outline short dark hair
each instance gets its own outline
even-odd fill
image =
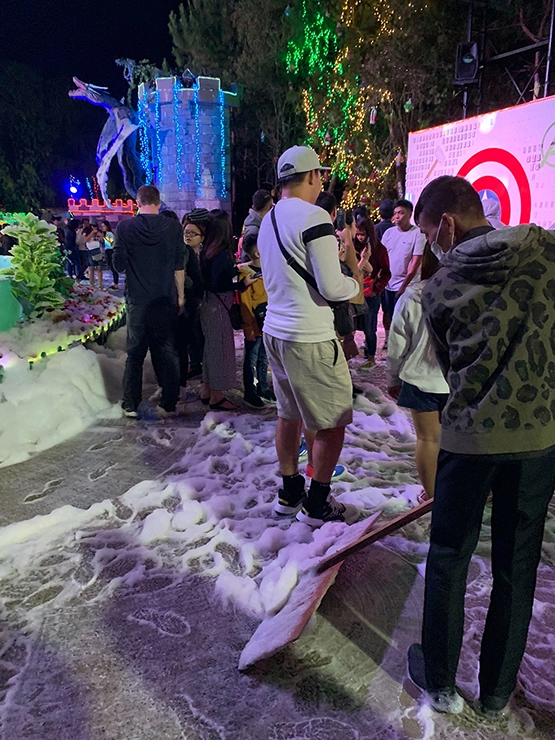
[[[305,180],[309,172],[304,172],[302,173],[298,173],[281,178],[277,181],[280,188],[289,187],[302,184]]]
[[[272,199],[271,193],[266,190],[260,189],[255,192],[252,199],[252,206],[255,211],[260,211],[264,209]]]
[[[423,215],[434,224],[439,224],[444,213],[466,214],[473,215],[479,218],[484,218],[484,213],[479,194],[465,178],[454,176],[440,176],[429,183],[422,191],[416,205],[415,214],[416,224]]]
[[[144,185],[139,187],[137,194],[136,200],[139,205],[152,205],[156,206],[160,204],[160,194],[159,190],[155,187],[151,185]]]
[[[337,207],[337,201],[334,195],[329,191],[321,191],[318,196],[315,205],[318,206],[326,211],[331,215]]]
[[[395,204],[395,208],[400,207],[401,207],[407,210],[411,213],[412,213],[414,207],[411,201],[410,201],[406,199],[399,199]]]
[[[249,232],[243,237],[242,246],[243,251],[250,257],[252,258],[252,254],[254,250],[258,248],[257,242],[258,240],[258,233]]]
[[[391,220],[394,212],[394,204],[393,200],[389,199],[385,199],[380,202],[379,207],[379,211],[380,217],[384,220]]]

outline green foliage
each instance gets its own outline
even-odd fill
[[[17,244],[11,248],[12,266],[1,270],[0,273],[11,278],[12,291],[21,303],[27,317],[40,316],[45,310],[62,307],[71,282],[63,272],[62,261],[55,227],[29,213],[17,223],[4,228],[2,232],[17,239]]]
[[[147,59],[144,59],[137,62],[129,58],[117,58],[114,63],[124,68],[124,77],[129,86],[126,98],[129,105],[134,105],[133,94],[141,83],[147,83],[159,77],[164,76],[167,70],[161,70]]]
[[[173,54],[179,66],[194,68],[196,73],[220,77],[225,85],[229,85],[233,80],[233,64],[238,52],[236,30],[231,18],[237,4],[236,0],[190,0],[186,6],[180,4],[178,16],[173,11],[170,16],[169,28],[174,44]]]

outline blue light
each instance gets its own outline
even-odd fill
[[[160,185],[163,181],[162,160],[161,124],[160,93],[158,88],[156,88],[155,95],[155,123],[156,145],[156,155],[157,177],[157,181]]]
[[[220,197],[224,199],[227,197],[226,180],[226,151],[225,128],[225,98],[224,93],[220,88],[219,96],[220,118],[220,148],[221,170],[221,182]]]
[[[147,112],[148,108],[147,100],[148,94],[146,84],[143,87],[143,95],[139,97],[138,104],[139,132],[140,154],[140,160],[142,168],[145,174],[145,178],[146,184],[152,184],[152,175],[151,158],[150,143],[148,129],[148,116]]]
[[[182,186],[182,165],[183,143],[181,137],[181,133],[179,119],[179,98],[178,93],[181,86],[176,79],[173,86],[173,111],[174,133],[176,145],[176,174],[178,186],[180,189]]]
[[[193,87],[193,114],[195,125],[195,181],[197,185],[201,185],[202,178],[200,132],[200,117],[198,95],[198,86],[196,83]]]

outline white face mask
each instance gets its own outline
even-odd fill
[[[444,221],[441,221],[438,227],[434,241],[430,245],[431,251],[440,262],[445,253],[440,245],[438,241],[439,234]],[[451,234],[451,240],[450,249],[453,245],[454,241],[454,234]]]

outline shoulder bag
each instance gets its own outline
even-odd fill
[[[344,337],[356,331],[351,313],[349,301],[342,301],[338,302],[328,301],[324,298],[334,313],[334,323],[335,329],[340,336]],[[277,241],[280,249],[288,265],[316,291],[320,295],[315,278],[292,257],[284,246],[281,239],[278,228],[275,213],[275,207],[271,212],[271,218]]]

